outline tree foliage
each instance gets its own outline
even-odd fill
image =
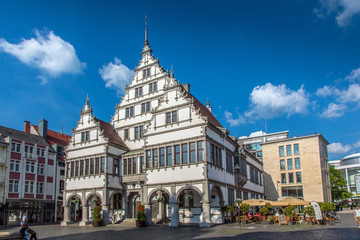
[[[250,206],[250,205],[243,203],[240,205],[240,210],[243,214],[247,214],[249,212]]]
[[[333,203],[329,202],[320,202],[318,203],[322,212],[328,212],[334,210],[335,210],[335,205]]]
[[[341,175],[341,171],[337,169],[332,165],[330,165],[329,169],[330,175],[330,179],[332,196],[332,200],[335,201],[343,200],[349,198],[351,198],[352,194],[348,192],[346,187],[347,185],[346,179],[344,179]]]

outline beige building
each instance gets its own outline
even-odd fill
[[[308,201],[331,201],[331,192],[327,149],[328,141],[320,134],[316,134],[300,137],[288,138],[270,142],[266,142],[262,144],[265,190],[265,195],[268,200],[276,200],[280,198],[291,196],[301,198]]]

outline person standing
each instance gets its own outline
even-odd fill
[[[354,217],[354,218],[358,225],[358,228],[360,228],[360,208],[358,205],[355,210]]]

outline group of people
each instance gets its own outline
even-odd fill
[[[29,228],[28,225],[28,219],[26,215],[25,214],[22,218],[21,224],[20,235],[24,238],[22,239],[29,240],[37,240],[36,233],[36,232]]]

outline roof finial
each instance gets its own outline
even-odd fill
[[[170,77],[173,78],[174,78],[173,67],[173,65],[171,65],[171,69],[170,73],[171,71]]]
[[[212,107],[210,105],[209,100],[207,97],[207,102],[206,106],[209,111],[212,112]]]
[[[61,134],[63,134],[63,125],[62,123],[61,130]]]
[[[147,17],[145,14],[145,37],[144,46],[143,50],[141,54],[144,55],[151,55],[152,49],[151,51],[150,45],[148,41],[148,34],[147,21]]]
[[[145,14],[145,44],[148,44],[148,36],[147,21],[147,17]]]

